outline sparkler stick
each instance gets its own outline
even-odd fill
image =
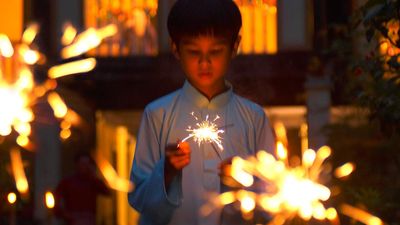
[[[218,115],[211,121],[210,119],[209,121],[209,116],[207,115],[205,120],[200,122],[196,123],[196,128],[192,128],[190,125],[186,130],[190,132],[188,136],[184,138],[181,142],[183,142],[191,138],[193,138],[195,142],[197,142],[200,147],[201,142],[202,143],[215,143],[221,151],[223,150],[222,141],[220,136],[219,135],[220,133],[224,133],[224,130],[218,128],[218,127],[214,122],[220,118]],[[195,118],[196,121],[200,120],[194,115],[194,111],[190,114]],[[179,143],[178,146],[179,148]]]

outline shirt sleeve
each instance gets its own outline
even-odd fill
[[[268,152],[273,155],[275,155],[274,150],[275,152],[275,136],[268,118],[264,111],[260,107],[260,111],[257,115],[256,124],[255,122],[256,130],[256,151],[263,150],[267,151]]]
[[[141,213],[141,216],[144,221],[151,221],[151,224],[167,224],[171,217],[175,208],[180,205],[182,197],[181,176],[176,176],[172,181],[167,192],[165,187],[164,176],[164,150],[160,141],[160,135],[162,124],[161,120],[157,121],[157,118],[146,108],[144,112],[139,130],[135,154],[131,171],[130,179],[134,183],[135,187],[133,191],[128,194],[128,200],[131,206]]]

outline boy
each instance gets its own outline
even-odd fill
[[[151,103],[145,108],[140,127],[131,174],[131,179],[136,186],[134,191],[128,195],[129,203],[141,214],[139,225],[166,224],[182,225],[201,224],[212,225],[222,223],[218,209],[210,216],[204,217],[199,214],[200,209],[207,200],[206,196],[212,192],[220,192],[220,181],[218,164],[234,156],[247,156],[261,149],[273,151],[274,145],[274,138],[268,121],[261,107],[233,93],[231,85],[224,79],[231,59],[235,56],[240,40],[238,33],[241,27],[241,17],[239,9],[232,0],[177,0],[168,17],[168,28],[172,42],[172,51],[182,67],[186,80],[182,88]],[[191,139],[181,143],[176,142],[188,136],[187,126],[196,127],[195,123],[205,120],[208,115],[209,120],[219,117],[214,123],[225,132],[221,134],[223,150],[213,143],[203,143],[199,145]],[[199,121],[194,120],[194,116],[198,117]]]

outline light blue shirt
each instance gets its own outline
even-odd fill
[[[258,105],[233,93],[231,85],[228,90],[209,100],[187,81],[182,88],[151,103],[145,108],[138,135],[135,155],[131,172],[131,179],[135,185],[135,190],[127,195],[129,202],[141,215],[139,225],[162,225],[166,224],[181,225],[215,225],[220,223],[219,219],[220,210],[216,210],[210,216],[204,217],[199,214],[200,209],[208,200],[209,192],[220,193],[220,180],[218,166],[222,160],[235,156],[243,156],[253,155],[259,150],[265,150],[272,152],[274,148],[274,137],[268,120],[262,108]],[[217,116],[221,117],[213,122],[225,132],[221,134],[223,150],[219,149],[215,143],[203,143],[199,145],[192,139],[188,140],[191,150],[191,163],[183,169],[182,174],[174,178],[167,193],[164,183],[164,172],[165,148],[168,144],[176,143],[190,134],[186,129],[190,126],[195,129],[197,120],[191,115],[192,111],[199,121],[205,120],[207,115],[211,121]]]

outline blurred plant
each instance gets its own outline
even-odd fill
[[[361,57],[357,60],[353,66],[353,78],[355,82],[353,87],[356,94],[357,102],[363,107],[367,107],[370,112],[370,119],[378,121],[382,132],[389,136],[400,132],[400,41],[399,37],[400,1],[396,0],[369,0],[354,13],[354,24],[362,27],[364,35],[369,44],[372,48],[368,50],[363,49]]]

